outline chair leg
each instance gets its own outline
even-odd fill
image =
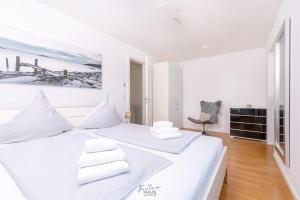
[[[226,184],[227,184],[227,172],[228,174],[227,170],[226,168],[226,170],[224,180],[223,182]]]
[[[205,130],[205,124],[204,122],[203,127],[202,135],[207,135],[206,131]]]

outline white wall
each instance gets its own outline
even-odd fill
[[[224,55],[206,58],[187,61],[179,63],[183,70],[183,126],[186,128],[200,129],[201,127],[187,120],[188,117],[199,118],[200,114],[200,100],[212,101],[221,100],[222,104],[221,111],[219,117],[219,124],[208,126],[209,130],[228,133],[230,129],[230,107],[246,107],[247,104],[251,104],[255,107],[266,107],[266,88],[267,84],[266,73],[266,52],[264,48],[263,48],[233,53]]]
[[[153,121],[164,121],[164,120],[168,121],[169,119],[169,63],[167,62],[161,62],[163,63],[158,63],[154,65],[153,66],[153,112]]]
[[[173,63],[167,62],[161,62],[154,65],[153,66],[153,121],[172,121],[173,125],[179,128],[183,128],[182,115],[183,117],[182,106],[182,72],[182,68]]]
[[[270,47],[274,42],[277,34],[282,24],[286,18],[291,17],[292,22],[291,35],[291,62],[290,93],[290,166],[289,168],[285,166],[278,156],[276,152],[274,152],[275,157],[286,179],[293,194],[295,199],[300,199],[300,136],[299,132],[300,128],[299,118],[300,114],[300,58],[299,54],[300,50],[300,4],[299,0],[283,0],[279,13],[271,33],[269,39],[267,46]],[[269,83],[270,84],[268,88],[274,88],[274,81],[270,80]],[[271,104],[270,110],[274,109]],[[274,126],[274,124],[269,124],[270,126]],[[273,70],[270,70],[272,74]]]
[[[10,0],[1,2],[0,11],[0,30],[1,36],[10,36],[7,26],[23,30],[35,36],[41,36],[53,40],[76,46],[94,52],[103,54],[103,90],[91,89],[81,89],[54,87],[42,87],[49,97],[51,102],[57,106],[92,106],[96,105],[104,92],[105,91],[109,93],[118,110],[122,116],[126,109],[126,89],[123,84],[127,82],[128,56],[140,60],[145,60],[146,54],[115,39],[87,25],[73,19],[48,7],[33,0]],[[22,107],[40,87],[38,86],[12,85],[0,84],[0,108],[5,109]]]

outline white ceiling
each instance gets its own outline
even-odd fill
[[[96,28],[120,40],[147,52],[159,58],[172,61],[177,61],[222,54],[254,48],[263,47],[265,44],[280,5],[281,0],[168,0],[170,1],[162,0],[37,0],[48,5]]]

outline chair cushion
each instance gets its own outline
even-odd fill
[[[211,114],[203,112],[201,112],[200,117],[200,121],[207,121],[211,119]]]
[[[216,124],[218,121],[218,116],[220,109],[221,105],[221,101],[214,102],[210,102],[202,101],[200,103],[201,108],[201,112],[210,114],[211,115],[211,119],[209,120]]]

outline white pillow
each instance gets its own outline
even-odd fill
[[[121,119],[118,113],[113,105],[110,101],[107,95],[106,98],[100,102],[100,104],[86,116],[82,122],[80,123],[79,128],[88,129],[106,128],[110,127],[115,126],[121,123]]]
[[[72,125],[51,106],[48,101],[46,97],[41,90],[28,105],[14,118],[9,122],[0,126],[0,143],[11,143],[25,141],[52,136],[60,134],[65,131],[72,129]]]

